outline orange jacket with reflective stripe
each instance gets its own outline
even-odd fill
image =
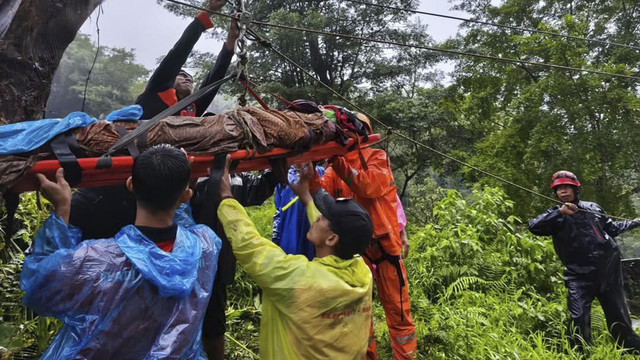
[[[327,169],[321,181],[322,187],[335,198],[346,197],[352,197],[362,205],[370,214],[374,230],[374,239],[378,239],[384,251],[390,255],[401,255],[402,247],[397,217],[397,188],[394,181],[392,172],[388,164],[386,152],[380,149],[364,148],[362,153],[368,169],[364,170],[357,151],[350,152],[343,157],[336,159],[331,167]]]

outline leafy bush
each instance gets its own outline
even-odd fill
[[[21,304],[22,293],[19,281],[24,252],[31,243],[32,236],[48,216],[48,204],[44,199],[41,203],[35,193],[21,194],[20,204],[15,216],[17,227],[15,234],[10,237],[4,231],[0,229],[0,346],[4,347],[16,358],[37,358],[46,348],[61,326],[60,322],[52,318],[39,317]],[[7,222],[6,215],[2,215],[2,224]]]
[[[565,306],[565,291],[561,278],[561,266],[554,253],[550,239],[531,235],[520,220],[512,215],[513,204],[501,190],[493,188],[475,189],[466,197],[452,190],[433,195],[432,214],[425,214],[431,222],[423,226],[410,224],[408,231],[412,249],[405,263],[409,277],[412,313],[416,326],[420,359],[581,359],[582,355],[573,352],[565,339],[567,312]],[[30,349],[34,358],[44,349],[59,326],[58,321],[37,317],[20,305],[19,274],[23,254],[16,250],[21,248],[3,237],[2,262],[0,266],[0,313],[3,321],[0,325],[0,344],[16,353],[21,347]],[[239,266],[235,284],[229,288],[227,359],[251,359],[257,353],[261,303],[260,290]],[[585,348],[590,359],[608,359],[633,358],[622,354],[609,337],[601,308],[594,303],[593,320],[594,345]],[[35,195],[25,195],[17,217],[25,224],[12,239],[28,240],[48,213],[36,206]],[[390,359],[392,355],[383,310],[376,300],[373,308],[379,359]],[[269,202],[260,207],[247,209],[262,236],[270,237],[274,203]]]
[[[485,188],[481,191],[476,189],[466,199],[452,189],[433,209],[434,222],[422,227],[409,227],[412,252],[405,263],[409,276],[412,312],[417,331],[420,359],[577,359],[582,357],[570,350],[564,334],[567,318],[564,287],[561,278],[561,266],[555,255],[550,239],[531,235],[517,218],[511,215],[513,204],[500,189]],[[598,306],[594,306],[593,323],[594,345],[586,350],[593,359],[617,359],[622,355],[607,335],[603,314]],[[378,316],[377,323],[384,328],[383,318]]]

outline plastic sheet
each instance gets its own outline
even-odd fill
[[[139,105],[131,105],[126,107],[112,112],[106,116],[105,120],[110,122],[119,121],[135,121],[139,120],[143,113],[143,108]]]
[[[272,241],[280,246],[286,254],[299,254],[304,255],[310,260],[314,259],[315,251],[313,245],[306,239],[306,235],[310,228],[304,204],[298,200],[290,187],[279,184],[276,188],[274,202],[276,212],[274,215]],[[291,167],[288,174],[288,178],[290,182],[299,175],[296,171],[294,167]],[[319,166],[315,169],[321,177],[324,172],[324,168]]]
[[[34,241],[34,252],[25,259],[21,279],[21,288],[27,292],[22,302],[41,315],[57,317],[65,323],[58,335],[43,355],[42,359],[157,359],[161,358],[198,359],[202,356],[200,341],[201,326],[215,276],[221,241],[209,228],[201,225],[194,226],[191,218],[180,212],[186,209],[184,205],[175,218],[179,225],[173,252],[164,252],[144,236],[133,226],[127,226],[113,238],[80,242],[82,232],[72,227],[67,227],[61,218],[52,215],[38,232]]]
[[[69,130],[80,127],[84,127],[99,121],[82,112],[74,112],[61,119],[46,119],[22,122],[0,126],[0,155],[8,155],[24,153],[31,151],[41,146],[52,139],[56,136]]]

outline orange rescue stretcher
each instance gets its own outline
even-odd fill
[[[357,149],[358,142],[360,147],[370,146],[380,141],[380,134],[370,134],[367,141],[350,138],[347,145],[343,146],[334,141],[327,143],[313,146],[309,151],[302,153],[293,153],[290,149],[276,148],[269,152],[260,154],[252,150],[240,150],[230,153],[232,160],[238,160],[239,164],[232,172],[256,171],[270,168],[269,158],[286,158],[289,165],[296,163],[317,161],[335,156],[340,156]],[[112,160],[112,167],[105,169],[95,169],[99,158],[79,158],[78,163],[82,171],[82,179],[75,187],[79,188],[115,185],[123,184],[131,174],[133,160],[132,156],[114,156]],[[51,180],[55,180],[55,172],[62,166],[58,160],[43,160],[37,162],[20,181],[11,190],[15,192],[25,192],[39,190],[39,182],[34,174],[41,173]],[[209,177],[209,171],[215,155],[194,155],[194,160],[192,166],[192,178]]]

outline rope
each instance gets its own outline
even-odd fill
[[[237,345],[243,349],[256,359],[259,359],[259,356],[249,349],[243,344],[241,343],[226,332],[225,331],[225,336]]]
[[[395,46],[412,48],[444,53],[446,54],[473,57],[485,60],[494,60],[494,61],[550,68],[575,72],[582,72],[608,76],[624,78],[636,80],[640,80],[640,77],[631,75],[611,73],[609,72],[552,64],[521,60],[510,58],[487,55],[470,53],[461,51],[438,48],[424,45],[412,45],[394,41],[382,40],[353,35],[328,32],[320,30],[316,30],[291,26],[268,23],[259,21],[253,21],[253,24],[291,30],[345,38],[356,40],[378,43]]]
[[[296,67],[318,83],[330,91],[353,108],[362,113],[379,124],[384,127],[389,134],[394,134],[400,137],[428,150],[445,158],[483,174],[494,179],[534,195],[558,204],[562,204],[562,202],[549,196],[542,194],[487,171],[470,164],[438,150],[414,139],[402,133],[392,130],[391,127],[375,117],[369,114],[335,90],[318,79],[312,74],[296,62],[272,46],[267,47]],[[271,44],[267,41],[265,41],[251,29],[249,29],[250,34],[260,39],[262,44]],[[629,221],[630,220],[622,217],[607,215],[609,218]],[[601,215],[602,214],[579,208],[580,211]]]
[[[636,50],[640,50],[640,47],[631,45],[597,39],[592,39],[583,37],[568,35],[547,31],[514,26],[506,25],[490,22],[448,15],[415,10],[388,5],[384,5],[358,0],[343,0],[350,2],[368,6],[372,6],[386,9],[430,16],[458,20],[464,22],[473,23],[507,29],[539,34],[560,37],[568,39],[575,40],[597,43],[605,45],[612,45]]]
[[[271,42],[264,39],[249,27],[246,32],[260,44],[271,50],[303,72],[309,77],[357,110],[385,128],[385,130],[443,157],[504,183],[531,194],[550,201],[557,204],[562,204],[562,202],[549,196],[542,194],[470,164],[424,144],[401,133],[393,130],[383,122],[365,111],[316,77],[299,64],[272,46]],[[253,21],[254,24],[269,26],[286,29],[350,38],[360,40],[394,44],[401,46],[416,47],[411,45],[366,38],[361,37],[300,28],[282,25],[271,24],[258,21]],[[493,58],[502,61],[511,61],[524,64],[538,65],[569,70],[575,70],[604,75],[608,75],[629,78],[640,80],[640,78],[628,75],[616,74],[584,69],[580,69],[551,64],[533,63],[524,61],[502,58],[493,57],[485,55],[467,54],[484,58]],[[424,46],[417,47],[429,50],[440,51],[458,54],[464,54],[456,51],[437,49]],[[206,9],[181,2],[178,0],[166,0],[168,1],[207,11]],[[607,215],[609,218],[629,221],[629,219],[617,216]],[[580,208],[579,211],[600,215],[603,214]],[[222,16],[233,17],[229,15]]]
[[[100,49],[100,31],[99,22],[100,16],[103,11],[102,5],[99,5],[98,12],[96,20],[96,24],[97,44],[96,52],[91,66],[87,74],[84,89],[82,105],[81,110],[83,113],[85,110],[86,98],[87,94],[88,86],[92,72],[96,64],[99,55]]]
[[[455,50],[445,49],[423,45],[415,45],[392,41],[371,38],[353,35],[336,33],[324,31],[270,23],[266,22],[254,20],[250,23],[258,25],[277,28],[322,35],[383,44],[431,51],[454,55],[478,58],[478,59],[487,60],[524,65],[534,66],[567,71],[588,73],[607,76],[636,80],[640,80],[640,77],[631,75],[613,73],[602,71],[552,64],[521,60],[510,58],[479,54],[472,53]],[[237,18],[233,16],[210,11],[204,8],[182,2],[178,0],[167,0],[167,1],[208,12],[214,14],[232,18]]]
[[[173,115],[212,91],[216,88],[236,77],[236,73],[232,73],[224,78],[212,83],[188,96],[179,101],[175,104],[156,115],[151,119],[143,123],[138,127],[121,138],[108,149],[107,153],[100,157],[106,159],[116,151],[124,147],[135,140],[139,135],[149,130],[161,120],[169,116]],[[99,163],[98,165],[110,167],[110,162],[108,165]]]

